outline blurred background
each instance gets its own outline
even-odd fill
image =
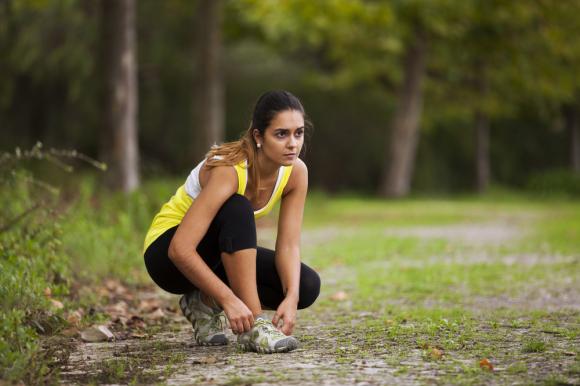
[[[351,363],[372,353],[391,364],[412,363],[396,371],[425,374],[427,382],[458,383],[451,370],[448,363],[460,364],[467,384],[488,384],[480,368],[482,354],[498,362],[495,383],[540,384],[549,372],[565,378],[546,380],[544,384],[573,384],[580,373],[578,346],[578,321],[580,233],[580,0],[228,0],[0,0],[0,304],[0,379],[25,384],[77,383],[144,384],[169,380],[129,373],[130,378],[60,378],[80,330],[105,321],[119,335],[131,330],[110,309],[124,303],[124,321],[143,314],[139,296],[156,291],[142,262],[143,239],[153,217],[213,144],[237,139],[248,127],[254,102],[266,90],[285,89],[300,97],[314,126],[303,157],[308,165],[310,191],[304,212],[303,259],[322,274],[324,290],[312,320],[323,321],[352,306],[363,315],[332,317],[338,324],[327,330],[334,338],[310,338],[305,345],[329,341],[330,363],[343,363],[337,373],[352,373]],[[384,355],[396,335],[404,338],[401,353],[416,353],[420,342],[440,342],[452,354],[438,366],[425,350],[425,366]],[[128,363],[104,362],[97,376],[161,367],[138,353]],[[275,215],[259,222],[259,244],[273,246],[276,233]],[[157,306],[155,319],[138,330],[159,333],[158,317],[174,314],[169,303]],[[362,346],[346,355],[342,345],[360,344],[340,330],[365,336]],[[472,324],[470,316],[493,309],[497,318]],[[173,363],[168,351],[159,351],[161,364]],[[569,307],[569,314],[548,314]],[[222,383],[241,383],[238,377]]]
[[[579,1],[410,0],[236,1],[208,0],[4,0],[0,2],[0,151],[30,148],[40,140],[45,148],[74,149],[109,164],[105,179],[112,189],[131,191],[146,179],[170,176],[184,178],[214,142],[236,140],[248,126],[254,101],[268,89],[287,89],[300,98],[315,126],[304,157],[310,168],[310,186],[329,192],[355,192],[391,197],[419,194],[483,192],[494,186],[580,195],[580,82]]]

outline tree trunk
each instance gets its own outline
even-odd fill
[[[194,130],[197,134],[193,146],[195,159],[201,158],[213,144],[224,142],[224,118],[225,114],[224,99],[224,87],[222,65],[222,0],[201,0],[198,2],[196,43],[197,49],[197,84],[194,102]]]
[[[425,72],[425,61],[427,46],[425,36],[421,33],[417,33],[413,42],[407,46],[404,62],[404,79],[398,94],[398,104],[391,125],[390,140],[387,145],[387,151],[383,177],[380,190],[380,194],[386,197],[401,197],[409,193],[419,136],[419,123],[422,111],[423,92],[422,85]]]
[[[475,114],[475,124],[474,128],[475,134],[475,160],[476,188],[479,193],[484,193],[488,188],[490,181],[490,166],[489,143],[489,120],[487,114],[480,109],[478,109]]]
[[[137,109],[138,105],[137,84],[136,39],[136,7],[135,0],[102,0],[102,25],[104,76],[104,134],[106,138],[100,142],[105,147],[101,151],[109,165],[110,170],[107,181],[108,185],[114,189],[129,192],[137,188],[139,184],[139,171],[138,164],[139,160],[137,134]]]
[[[473,73],[475,77],[473,81],[474,86],[478,95],[478,105],[476,105],[474,112],[474,138],[475,188],[478,193],[484,193],[489,187],[491,177],[490,156],[490,138],[489,115],[486,110],[485,105],[489,92],[489,85],[487,75],[487,65],[478,59],[473,65]]]
[[[569,133],[570,143],[570,166],[572,171],[580,174],[580,122],[579,111],[577,105],[567,105],[564,109],[564,114],[566,127]]]

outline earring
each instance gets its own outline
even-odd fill
[[[257,143],[257,148],[260,149],[262,145],[260,144],[262,143]]]

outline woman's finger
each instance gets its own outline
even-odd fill
[[[244,319],[243,322],[243,331],[246,332],[250,331],[251,327],[250,320],[248,319]]]
[[[280,318],[279,314],[277,313],[276,312],[272,320],[272,324],[276,327],[278,327],[279,322]]]
[[[230,322],[232,331],[235,335],[239,334],[240,329],[239,328],[239,322],[237,321],[232,321]]]

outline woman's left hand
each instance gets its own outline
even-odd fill
[[[275,314],[271,322],[277,327],[279,326],[279,322],[282,321],[282,325],[280,331],[287,335],[291,334],[296,322],[297,306],[297,300],[291,297],[286,297],[282,302],[277,309]]]

